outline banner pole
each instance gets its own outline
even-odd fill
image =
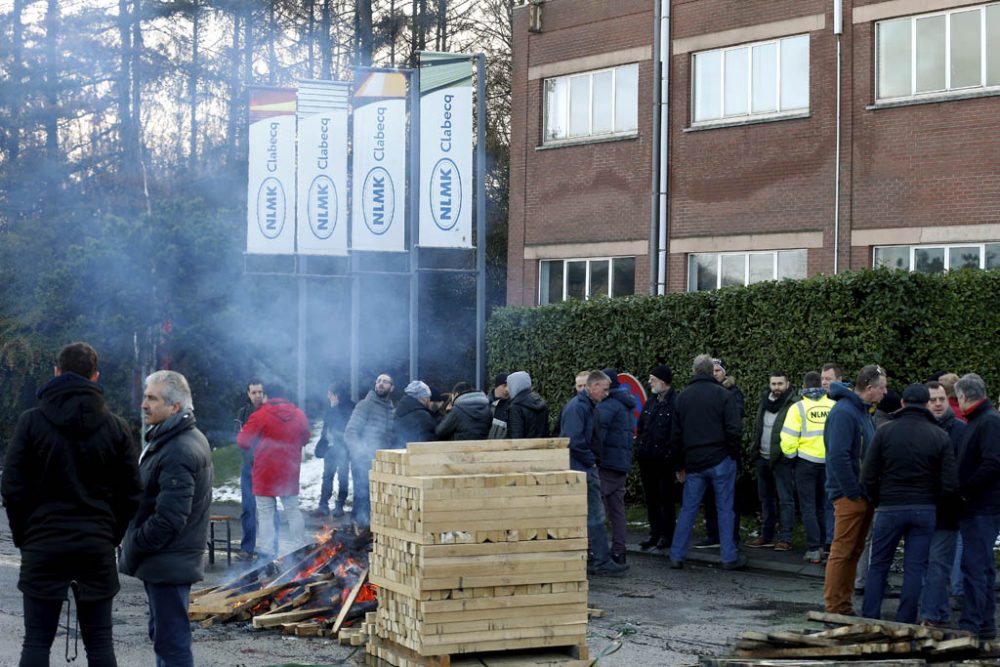
[[[476,297],[476,386],[485,391],[486,365],[485,334],[486,302],[486,270],[485,266],[486,240],[486,198],[485,194],[486,164],[486,149],[485,54],[479,53],[477,57],[477,130],[476,161],[476,236],[477,240],[476,247],[477,286]]]
[[[410,302],[409,307],[409,381],[419,380],[419,251],[420,179],[420,73],[419,65],[411,71],[409,80],[410,88],[410,130],[409,134],[410,154],[410,162],[408,183],[409,191],[408,221],[409,233]]]

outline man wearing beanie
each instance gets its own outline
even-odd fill
[[[509,439],[543,438],[548,436],[549,430],[549,409],[541,396],[532,390],[532,382],[529,374],[525,371],[519,371],[510,374],[507,378],[507,385],[510,397],[510,401],[508,409],[508,428],[506,436]]]
[[[602,496],[607,516],[612,526],[612,559],[619,563],[625,563],[626,535],[625,494],[626,478],[632,464],[632,444],[635,427],[634,411],[638,403],[627,387],[620,386],[617,369],[608,368],[603,371],[610,379],[609,396],[598,404],[598,414],[604,448],[603,457],[599,467]]]
[[[671,429],[676,393],[672,386],[673,373],[669,366],[661,365],[652,369],[648,381],[651,391],[638,422],[635,450],[650,528],[649,536],[639,545],[644,551],[654,547],[661,550],[669,548],[673,539],[680,486],[675,477],[677,468],[676,453],[671,437]]]
[[[912,384],[905,389],[902,397],[903,407],[878,429],[864,458],[862,482],[867,496],[876,508],[872,530],[871,553],[862,615],[871,618],[879,619],[887,575],[900,539],[905,540],[904,577],[896,621],[915,624],[930,546],[936,523],[936,506],[940,499],[954,494],[958,487],[955,458],[948,435],[940,428],[929,409],[930,397],[928,389],[923,384]]]
[[[435,421],[430,410],[431,391],[428,385],[421,381],[416,380],[409,383],[404,390],[404,395],[398,403],[395,409],[395,427],[396,447],[402,449],[410,442],[420,442],[431,441],[435,439]]]

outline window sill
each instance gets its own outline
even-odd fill
[[[575,146],[613,142],[635,140],[639,137],[638,131],[629,133],[600,136],[595,136],[549,142],[535,147],[536,151],[547,150]]]
[[[766,123],[797,119],[810,118],[811,112],[807,110],[789,113],[777,114],[764,116],[742,117],[729,119],[710,121],[704,121],[693,124],[683,129],[683,132],[693,132],[733,127],[738,127]]]
[[[1000,88],[994,88],[930,94],[882,101],[878,101],[864,108],[869,111],[925,104],[929,104],[961,100],[974,99],[1000,96]]]

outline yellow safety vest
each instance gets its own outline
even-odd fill
[[[824,427],[827,417],[835,402],[827,394],[818,400],[805,397],[789,409],[780,434],[780,444],[783,452],[788,458],[800,457],[806,460],[818,463],[825,463]]]

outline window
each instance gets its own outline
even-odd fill
[[[950,270],[969,269],[991,269],[1000,268],[1000,243],[989,243],[977,244],[963,244],[928,246],[886,246],[874,248],[874,265],[922,273],[939,273]]]
[[[548,79],[544,83],[544,143],[635,133],[637,129],[638,91],[638,64],[631,64],[609,69]]]
[[[772,115],[808,110],[809,104],[809,35],[801,35],[781,39],[698,53],[693,57],[693,117],[695,123],[702,122]]]
[[[555,260],[544,260],[540,262],[539,305],[557,303],[567,299],[585,299],[597,296],[627,296],[635,293],[635,257],[619,257],[614,258]]]
[[[805,278],[807,255],[806,250],[784,250],[778,251],[728,253],[701,253],[689,255],[689,267],[688,290],[693,291],[711,290],[732,285],[745,285],[772,280]]]
[[[976,7],[967,7],[938,13],[907,17],[878,22],[876,26],[876,63],[877,99],[882,100],[980,88],[1000,87],[1000,2]]]

